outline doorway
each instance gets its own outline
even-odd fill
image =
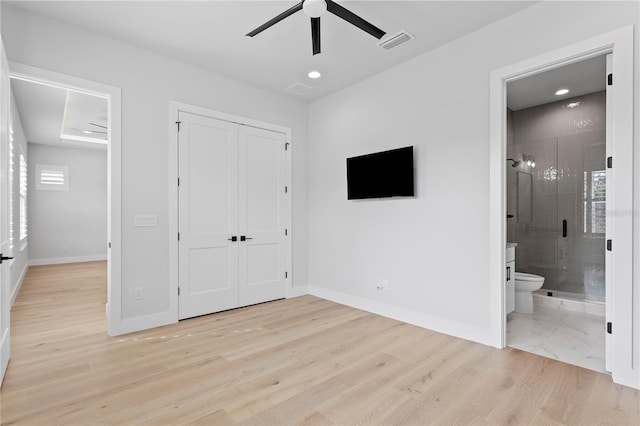
[[[633,212],[633,27],[627,27],[491,72],[490,174],[490,274],[492,293],[492,321],[497,347],[506,346],[505,283],[505,250],[507,239],[506,178],[507,158],[506,92],[508,83],[554,69],[599,56],[611,54],[612,94],[607,100],[609,106],[607,116],[607,156],[611,156],[615,165],[607,176],[607,211]],[[606,240],[611,240],[615,249],[606,251],[607,264],[606,279],[612,289],[607,294],[607,322],[611,322],[613,331],[610,338],[612,343],[607,359],[614,382],[638,388],[640,384],[637,364],[634,360],[634,349],[639,344],[633,330],[634,306],[633,300],[634,286],[632,271],[634,266],[633,245],[633,214],[606,215]]]
[[[515,306],[507,311],[507,345],[516,348],[605,373],[605,330],[606,269],[605,243],[607,214],[606,203],[607,164],[606,129],[607,71],[607,56],[601,55],[511,82],[507,84],[507,132],[506,169],[507,243],[515,247]],[[539,277],[542,288],[524,293],[520,287],[530,282],[517,279]]]
[[[107,164],[106,168],[107,198],[106,216],[107,268],[107,303],[106,307],[107,323],[107,332],[111,337],[122,333],[120,308],[121,280],[121,162],[120,158],[121,146],[121,118],[120,89],[46,70],[15,63],[9,63],[9,75],[12,80],[62,90],[80,99],[84,94],[93,99],[101,99],[106,102],[107,112],[104,122],[98,122],[82,135],[68,135],[70,142],[83,143],[82,139],[99,139],[98,135],[103,135],[106,146],[106,152]],[[52,173],[43,173],[55,179],[64,179],[64,170],[48,170]],[[37,176],[33,172],[29,176]]]

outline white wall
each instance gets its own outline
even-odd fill
[[[12,93],[11,98],[11,105],[10,124],[13,131],[14,156],[13,179],[11,191],[12,197],[13,230],[14,242],[14,247],[11,255],[14,259],[10,263],[10,292],[12,304],[14,302],[21,286],[28,267],[29,253],[29,234],[23,242],[19,241],[20,216],[19,173],[19,155],[21,151],[28,162],[28,145],[18,112],[15,100]]]
[[[310,111],[309,226],[310,292],[465,338],[489,344],[493,343],[490,319],[488,235],[489,217],[489,79],[491,71],[625,26],[640,23],[638,2],[543,2],[364,81],[311,104]],[[346,157],[406,145],[415,145],[417,196],[413,199],[393,199],[356,202],[346,200]],[[389,290],[379,291],[375,285],[376,278],[389,279]],[[640,263],[637,259],[634,286],[638,295]],[[636,71],[635,103],[638,109],[640,80]],[[640,194],[640,174],[636,174],[636,195]],[[638,33],[636,29],[636,70],[638,66]],[[636,225],[635,246],[640,244],[640,234]],[[636,150],[635,167],[640,170],[639,154]],[[640,197],[636,196],[636,212]]]
[[[106,151],[29,144],[28,173],[28,209],[30,264],[68,263],[75,261],[106,259],[107,253],[107,158]],[[68,191],[36,190],[36,164],[63,166],[68,167]]]
[[[292,128],[293,182],[293,280],[294,286],[305,286],[307,275],[307,211],[306,186],[307,104],[261,90],[209,72],[27,12],[2,3],[2,35],[9,60],[121,88],[122,106],[122,319],[139,318],[168,311],[169,301],[168,161],[168,101],[173,100]],[[157,214],[157,228],[134,228],[134,214]],[[145,300],[134,301],[134,288],[138,286],[144,286]]]

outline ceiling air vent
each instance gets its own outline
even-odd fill
[[[307,85],[300,83],[295,83],[290,86],[286,88],[287,91],[300,95],[304,94],[312,90],[313,90],[313,88]]]
[[[376,44],[380,47],[385,50],[390,50],[410,40],[415,38],[414,36],[404,30],[403,30],[398,33],[393,35],[386,39]]]

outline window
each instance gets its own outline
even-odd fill
[[[68,191],[68,167],[64,166],[46,165],[36,164],[36,190],[45,190]]]
[[[594,171],[585,171],[583,182],[583,233],[592,235],[605,233],[606,217],[606,170],[596,170]]]
[[[19,237],[20,241],[26,240],[27,234],[27,165],[23,154],[21,153],[19,157],[20,166],[19,173],[19,193],[20,215],[20,224]]]

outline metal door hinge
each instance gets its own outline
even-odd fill
[[[285,278],[288,278],[288,272],[285,272]]]
[[[288,229],[285,229],[285,236],[289,235],[288,234]]]
[[[180,235],[179,231],[177,235],[178,241],[180,241]]]
[[[291,144],[287,142],[286,144],[285,142],[285,151],[289,150],[288,149],[288,146]]]
[[[288,193],[288,186],[285,186],[285,193]]]
[[[108,248],[111,248],[111,242],[108,242]]]
[[[180,186],[180,178],[178,177],[177,181],[177,185]]]
[[[607,332],[608,334],[612,334],[612,322],[607,322]]]
[[[610,239],[609,238],[606,242],[606,247],[607,251],[612,251],[612,240]]]
[[[177,124],[177,128],[178,132],[180,131],[180,127],[181,121],[176,121],[175,123]]]
[[[607,83],[610,87],[613,83],[613,77],[612,73],[610,74],[608,74],[607,79]]]
[[[180,287],[178,287],[178,296],[180,296]]]
[[[607,158],[607,168],[612,168],[612,158],[611,156]]]

